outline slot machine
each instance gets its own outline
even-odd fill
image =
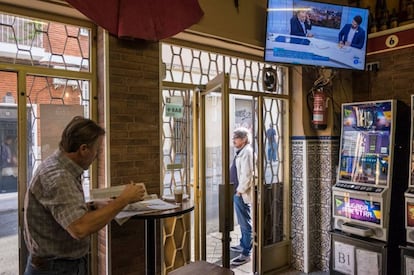
[[[414,95],[411,95],[411,118],[410,149],[409,162],[410,160],[409,169],[409,176],[408,187],[405,193],[405,205],[404,209],[405,219],[406,241],[405,245],[400,245],[401,253],[401,274],[414,274]]]
[[[332,189],[332,204],[333,230],[331,234],[331,274],[399,274],[399,245],[403,242],[404,230],[404,218],[402,217],[404,193],[407,187],[408,173],[408,158],[409,122],[408,107],[401,102],[393,100],[347,103],[342,105],[341,135],[338,171],[336,182]]]

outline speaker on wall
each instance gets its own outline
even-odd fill
[[[268,68],[263,68],[263,73],[262,77],[263,85],[263,89],[266,91],[274,91],[276,90],[277,82],[277,74],[276,70],[270,67],[266,67]]]

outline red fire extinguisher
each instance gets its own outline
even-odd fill
[[[315,130],[322,130],[327,128],[327,97],[324,92],[322,88],[317,88],[317,89],[313,91],[313,102],[312,121],[312,125]]]

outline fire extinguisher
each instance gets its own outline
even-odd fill
[[[322,130],[327,128],[327,107],[328,103],[326,94],[324,93],[323,88],[318,88],[314,90],[313,91],[313,96],[312,125],[315,130]]]

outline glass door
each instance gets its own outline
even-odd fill
[[[254,250],[254,263],[253,270],[259,274],[269,274],[289,266],[291,255],[290,226],[290,209],[289,158],[288,144],[289,130],[289,109],[288,98],[266,94],[261,94],[257,99],[257,116],[258,120],[257,127],[257,153],[258,177],[256,189],[256,193],[253,210],[254,212],[254,233],[255,237]]]
[[[195,105],[200,107],[194,118],[194,140],[199,142],[199,149],[195,150],[195,159],[199,160],[199,164],[194,163],[194,176],[196,180],[194,186],[195,201],[197,206],[195,213],[195,260],[202,259],[240,272],[261,274],[272,273],[289,265],[291,253],[289,196],[290,192],[289,177],[289,155],[288,98],[283,96],[228,89],[229,77],[222,73],[209,83],[203,91],[195,94]],[[241,235],[239,224],[234,214],[233,201],[234,187],[230,185],[229,168],[235,152],[230,138],[234,129],[243,127],[248,129],[252,138],[251,143],[256,158],[255,167],[255,190],[251,207],[253,234],[253,249],[250,262],[239,266],[230,265],[231,260],[240,254],[230,250],[230,246],[238,245]]]
[[[201,225],[196,234],[195,248],[200,247],[201,259],[227,267],[230,267],[230,232],[233,228],[233,212],[229,179],[229,173],[228,169],[229,165],[229,131],[227,115],[228,113],[228,75],[220,74],[206,85],[206,89],[198,94],[200,105],[200,124],[198,128],[200,132],[199,139],[200,143],[199,168],[200,168],[198,184],[194,186],[199,199],[198,208],[196,212],[196,221]]]
[[[19,259],[18,212],[18,171],[17,167],[18,159],[18,144],[17,140],[18,124],[17,94],[18,80],[18,74],[14,72],[0,71],[0,165],[0,241],[0,264],[1,274],[19,274]]]
[[[0,172],[0,246],[5,249],[0,250],[0,266],[4,274],[22,274],[25,268],[27,256],[27,252],[23,236],[23,212],[23,208],[25,193],[33,173],[41,162],[57,148],[59,140],[59,134],[70,119],[76,115],[88,116],[90,103],[89,96],[89,81],[59,78],[65,82],[76,83],[76,90],[66,85],[59,87],[49,84],[55,78],[51,77],[4,71],[0,71],[0,159],[1,163]],[[89,187],[90,169],[83,174],[84,191],[88,194]]]

